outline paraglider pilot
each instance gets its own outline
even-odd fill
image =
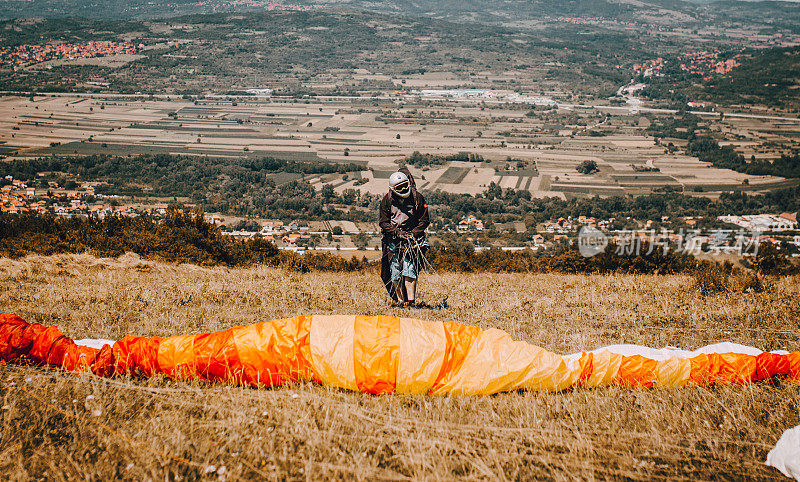
[[[424,198],[416,189],[414,180],[409,170],[402,167],[398,172],[391,174],[389,181],[389,191],[383,198],[380,205],[379,225],[383,235],[382,248],[381,278],[391,298],[400,306],[414,307],[416,303],[416,293],[418,273],[428,245],[425,236],[425,230],[429,224],[428,207]]]

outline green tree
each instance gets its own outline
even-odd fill
[[[576,169],[579,173],[586,174],[592,174],[598,171],[597,163],[593,160],[588,160],[582,162]]]

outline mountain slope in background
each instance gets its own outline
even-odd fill
[[[265,7],[264,2],[243,0],[233,4],[225,0],[171,0],[160,2],[149,0],[7,0],[0,3],[0,18],[51,17],[72,16],[107,19],[133,19],[160,18],[181,15],[241,11],[262,11],[266,9],[339,8],[355,9],[438,18],[456,22],[528,25],[559,18],[580,19],[597,19],[674,26],[688,26],[711,25],[721,22],[741,22],[762,27],[789,27],[800,33],[800,3],[774,1],[752,2],[725,0],[707,4],[676,0],[506,0],[476,0],[468,2],[457,0],[278,0]]]
[[[469,2],[454,0],[386,0],[382,1],[362,0],[342,0],[338,3],[354,7],[433,17],[462,22],[467,21],[484,23],[534,21],[548,17],[553,18],[563,17],[600,18],[628,21],[646,17],[652,19],[663,18],[665,22],[688,22],[695,21],[700,8],[695,5],[679,0],[640,1],[636,0],[567,0],[563,1],[535,0],[510,0],[500,1],[480,0]]]

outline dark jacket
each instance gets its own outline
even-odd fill
[[[418,238],[423,237],[426,229],[430,223],[427,203],[422,194],[417,191],[413,177],[407,169],[403,168],[399,170],[408,176],[411,186],[411,193],[408,198],[402,198],[390,190],[383,198],[380,205],[379,220],[379,226],[385,238],[392,238],[400,231],[408,232]]]
[[[382,200],[380,206],[379,225],[384,236],[393,236],[402,231],[410,233],[418,238],[424,236],[425,230],[430,223],[429,218],[428,207],[422,194],[412,188],[410,196],[404,199],[391,192],[386,194]]]

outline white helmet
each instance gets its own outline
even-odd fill
[[[407,198],[411,193],[411,185],[410,181],[408,177],[405,173],[401,172],[394,172],[389,179],[389,186],[392,191],[399,196],[403,198]]]

